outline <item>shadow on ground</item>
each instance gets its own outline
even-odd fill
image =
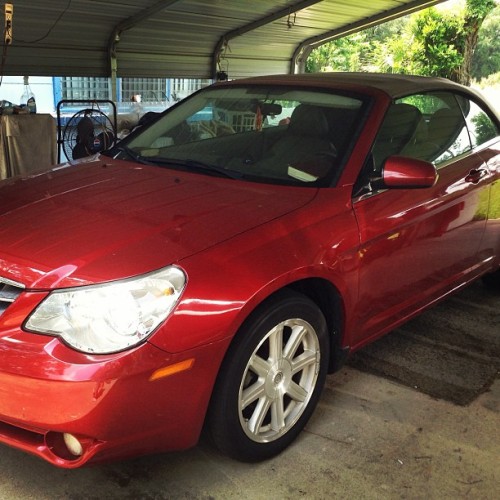
[[[412,320],[386,336],[354,354],[348,364],[357,369],[385,377],[416,389],[428,395],[462,405],[468,405],[482,393],[487,391],[498,375],[500,364],[500,293],[487,289],[481,282],[477,282]]]

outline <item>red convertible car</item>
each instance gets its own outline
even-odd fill
[[[106,152],[28,176],[7,179],[0,183],[0,442],[34,454],[58,466],[72,468],[92,462],[194,446],[204,426],[219,449],[233,457],[248,461],[263,460],[280,452],[297,436],[314,410],[327,374],[338,369],[349,355],[480,276],[491,286],[500,283],[500,128],[498,115],[475,92],[445,80],[406,76],[339,73],[264,77],[214,84],[174,106]]]

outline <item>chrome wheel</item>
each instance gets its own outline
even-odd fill
[[[301,319],[289,319],[278,324],[267,333],[252,354],[245,369],[239,391],[238,406],[240,422],[246,435],[255,442],[264,443],[278,439],[294,426],[307,406],[315,388],[320,366],[320,347],[316,331],[309,323]]]

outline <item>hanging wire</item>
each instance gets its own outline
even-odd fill
[[[68,2],[66,6],[62,12],[59,15],[53,24],[49,29],[46,34],[41,37],[37,39],[28,41],[19,39],[15,39],[16,42],[24,43],[29,44],[33,44],[38,43],[44,40],[48,37],[59,22],[64,15],[69,9],[72,3],[72,0],[68,0]]]
[[[12,42],[9,44],[4,42],[2,51],[2,55],[0,67],[0,87],[3,83],[4,71],[7,57],[7,53],[9,45],[14,41],[12,34],[12,23],[4,28],[4,41],[8,36]],[[42,41],[48,37],[64,15],[68,11],[72,4],[72,0],[68,0],[68,2],[66,6],[49,29],[46,34],[39,38],[34,40],[28,41],[19,39],[15,39],[16,43],[17,42],[28,44],[33,44],[38,43]]]

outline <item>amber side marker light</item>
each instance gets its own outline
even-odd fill
[[[191,369],[194,364],[195,358],[191,358],[186,360],[161,368],[153,372],[151,376],[149,377],[149,381],[152,381],[167,377],[177,373]]]

